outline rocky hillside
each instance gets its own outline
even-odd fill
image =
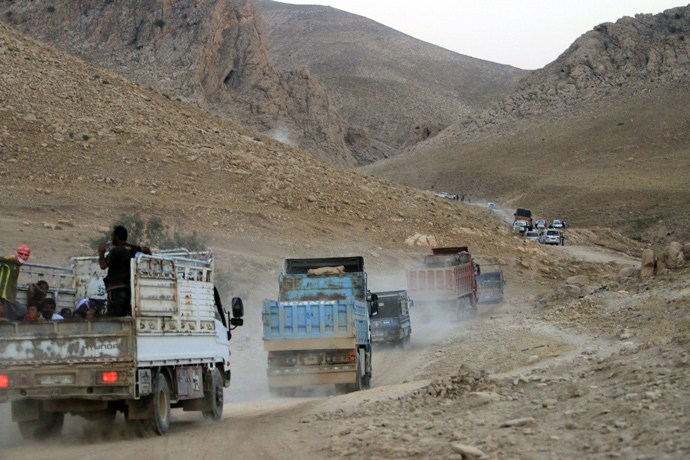
[[[503,202],[508,208],[519,204],[531,207],[546,218],[560,218],[586,225],[617,226],[638,239],[663,242],[678,236],[687,237],[689,196],[687,107],[690,100],[690,7],[679,7],[654,16],[643,14],[598,26],[581,37],[554,62],[526,77],[514,92],[486,111],[476,112],[454,124],[434,138],[415,147],[399,158],[379,164],[368,170],[406,184],[430,189],[454,191]]]
[[[0,18],[8,24],[31,36],[169,96],[198,106],[231,121],[261,132],[339,164],[350,165],[370,161],[365,150],[346,142],[348,130],[326,93],[306,67],[295,70],[276,70],[268,60],[265,27],[250,0],[162,0],[110,1],[92,0],[56,3],[47,0],[0,2]]]
[[[390,156],[398,153],[402,146],[412,144],[425,139],[472,111],[487,107],[489,103],[505,96],[527,72],[511,67],[464,56],[420,41],[368,19],[325,6],[287,4],[268,0],[253,0],[267,25],[270,61],[280,68],[309,67],[333,99],[338,111],[349,125],[360,128],[354,135],[381,155]]]
[[[20,34],[15,30],[0,24],[0,151],[0,193],[4,227],[12,220],[53,224],[60,220],[91,229],[110,224],[119,213],[152,215],[224,238],[237,237],[288,248],[297,242],[313,247],[321,242],[334,251],[346,251],[347,245],[335,247],[335,241],[346,241],[369,247],[406,247],[405,241],[416,234],[433,236],[436,244],[457,244],[456,238],[478,250],[496,251],[495,241],[485,237],[509,238],[508,233],[491,214],[464,206],[327,162],[211,115],[187,103],[169,99],[158,92],[87,63]],[[23,238],[23,230],[5,232],[6,244],[11,245]]]

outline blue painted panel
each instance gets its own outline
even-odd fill
[[[348,300],[346,301],[319,301],[265,302],[263,306],[263,313],[264,337],[268,340],[293,338],[297,339],[308,338],[339,337],[357,337],[357,342],[364,344],[369,343],[368,335],[369,323],[367,304],[363,301]]]

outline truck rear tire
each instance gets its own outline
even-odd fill
[[[202,411],[203,417],[214,421],[219,421],[222,417],[224,403],[223,398],[223,380],[220,371],[215,367],[213,374],[213,390],[206,395],[212,405],[213,409],[206,411]]]
[[[61,434],[64,422],[64,413],[60,412],[48,412],[44,411],[42,401],[39,401],[39,418],[35,420],[25,421],[18,422],[18,428],[23,438],[27,440],[43,440],[56,437]]]
[[[154,390],[151,397],[152,411],[151,418],[146,421],[148,431],[153,434],[163,435],[167,433],[169,428],[171,407],[170,409],[170,393],[169,386],[166,379],[162,374],[158,374],[154,382]]]

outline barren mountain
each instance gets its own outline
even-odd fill
[[[115,0],[105,1],[95,0],[56,3],[47,0],[0,2],[0,17],[7,23],[27,34],[102,67],[176,98],[192,103],[224,118],[251,128],[340,164],[350,165],[371,160],[365,151],[346,143],[347,128],[328,96],[306,67],[295,70],[276,70],[268,60],[264,25],[250,0],[139,0],[133,1]]]
[[[561,218],[583,225],[618,226],[634,237],[656,242],[688,236],[688,211],[690,207],[688,104],[690,100],[690,7],[678,7],[657,15],[642,14],[598,26],[581,37],[554,62],[526,77],[514,92],[486,111],[476,112],[452,125],[437,136],[411,149],[401,156],[372,166],[366,170],[420,188],[453,191],[507,204],[528,206],[547,218]]]
[[[382,179],[371,177],[317,158],[206,113],[184,102],[171,100],[158,93],[26,37],[3,25],[0,29],[0,132],[2,213],[4,217],[38,214],[53,208],[57,219],[107,225],[121,212],[155,214],[171,220],[178,219],[188,228],[275,241],[290,240],[313,243],[343,239],[370,245],[399,244],[416,233],[435,235],[439,244],[452,243],[452,235],[465,235],[467,243],[489,248],[489,242],[481,242],[481,236],[496,232],[498,221],[489,214],[457,205]],[[466,232],[468,224],[476,218],[477,231]],[[21,234],[8,237],[8,244]]]
[[[362,136],[382,155],[389,156],[398,153],[401,147],[427,138],[458,119],[506,95],[527,72],[522,70],[461,55],[418,40],[366,18],[325,6],[295,5],[266,0],[254,0],[267,26],[270,62],[281,68],[309,67],[332,98],[338,111],[349,125],[361,128]]]

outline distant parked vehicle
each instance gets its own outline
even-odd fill
[[[535,225],[534,225],[536,229],[542,229],[546,228],[547,225],[545,220],[541,219],[535,221]]]
[[[496,207],[495,203],[491,202],[489,202],[488,204],[487,202],[487,207],[491,209],[495,209]]]
[[[564,225],[562,221],[560,220],[554,220],[549,227],[552,228],[564,228]]]
[[[452,196],[446,192],[441,192],[434,195],[435,197],[448,198],[452,198]]]
[[[528,240],[537,242],[539,238],[539,232],[535,230],[531,230],[533,231],[527,231],[524,233],[524,237]]]
[[[539,235],[538,242],[542,244],[553,244],[557,245],[561,244],[562,235],[559,230],[551,229],[547,229],[541,231]]]

